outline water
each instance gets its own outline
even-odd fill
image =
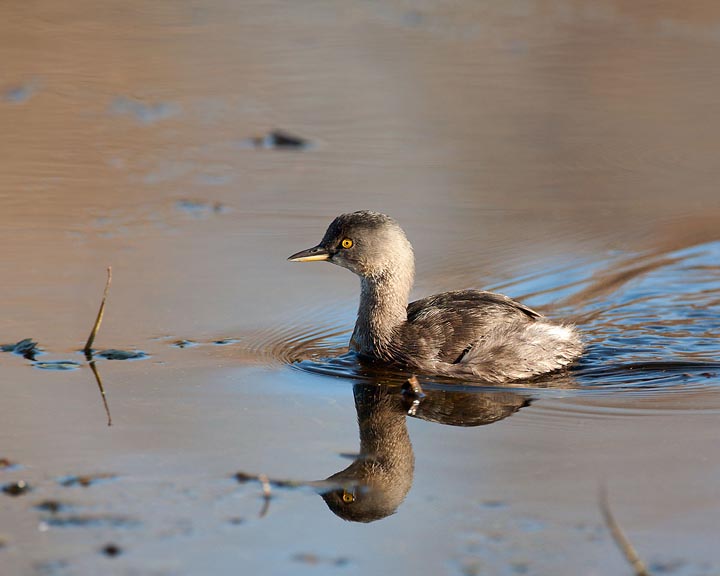
[[[219,2],[7,6],[2,20],[0,88],[1,163],[0,345],[31,338],[40,350],[34,361],[8,351],[0,354],[0,484],[26,482],[30,489],[17,496],[0,493],[0,573],[5,574],[214,574],[247,573],[614,574],[630,572],[601,521],[597,493],[606,485],[615,516],[655,573],[720,574],[718,547],[720,404],[720,202],[715,141],[719,129],[716,7],[704,2],[689,12],[672,3],[654,7],[577,2],[433,3],[235,3]],[[555,318],[574,321],[586,336],[588,352],[570,373],[507,388],[421,377],[426,396],[416,408],[400,388],[408,374],[364,367],[346,350],[359,295],[356,277],[331,265],[288,265],[285,257],[318,241],[333,216],[354,209],[379,209],[399,219],[416,249],[417,279],[413,297],[468,287],[501,291]],[[94,373],[81,352],[98,308],[108,264],[114,279],[96,348],[145,352],[143,360],[97,360]],[[370,523],[344,522],[315,493],[344,489],[364,506],[373,495],[376,515],[394,513]],[[370,446],[388,462],[375,477],[360,476]],[[274,147],[273,129],[307,140],[305,147]],[[259,481],[237,482],[235,473],[269,476],[271,499]],[[339,486],[317,483],[349,467]],[[358,477],[375,488],[366,494],[356,486]]]

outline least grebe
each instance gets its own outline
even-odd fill
[[[414,277],[414,256],[412,246],[395,219],[369,210],[339,215],[329,226],[319,245],[288,257],[293,262],[327,261],[348,269],[361,278],[361,295],[357,319],[350,345],[361,357],[394,364],[429,374],[465,378],[469,377],[495,383],[526,379],[566,367],[582,353],[582,342],[574,326],[553,323],[534,310],[503,295],[485,291],[469,290],[445,292],[407,304]]]

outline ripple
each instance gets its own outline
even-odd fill
[[[321,310],[308,309],[302,316],[284,325],[277,325],[205,341],[197,338],[175,338],[169,345],[175,348],[186,350],[209,346],[226,349],[228,354],[245,362],[269,364],[292,364],[306,360],[319,360],[323,358],[337,357],[347,352],[351,330],[346,322],[340,321],[332,308],[328,307]],[[322,319],[321,324],[317,322],[318,317]]]
[[[501,386],[492,386],[484,382],[420,376],[423,387],[449,391],[523,390],[532,398],[556,403],[552,410],[606,417],[631,414],[717,412],[720,408],[720,372],[718,328],[720,282],[718,276],[717,257],[720,253],[720,242],[715,242],[643,254],[617,255],[600,264],[589,264],[576,268],[572,275],[564,266],[540,276],[527,276],[520,282],[531,306],[534,299],[544,300],[550,295],[560,299],[551,307],[567,315],[570,311],[587,340],[588,350],[573,369],[533,380]],[[240,349],[247,354],[288,364],[295,370],[356,382],[403,383],[412,373],[406,370],[366,362],[347,349],[352,323],[337,311],[348,307],[338,303],[337,308],[310,310],[292,324],[258,332],[241,339]],[[317,318],[325,322],[317,326]]]
[[[588,359],[569,371],[547,375],[539,379],[500,386],[483,382],[419,375],[423,388],[448,392],[485,394],[504,390],[519,392],[534,400],[542,400],[541,405],[547,408],[548,404],[555,413],[566,412],[570,415],[594,415],[606,418],[641,414],[682,413],[720,413],[720,362],[672,360],[601,364],[605,356],[597,350],[593,353],[601,358]],[[374,382],[380,384],[401,384],[411,375],[410,371],[366,362],[351,351],[340,355],[300,360],[290,364],[291,368],[305,372],[357,382]],[[320,352],[316,346],[314,353]]]
[[[500,386],[483,382],[419,375],[423,388],[453,392],[475,392],[479,394],[501,390],[519,391],[533,399],[547,401],[562,400],[560,404],[554,405],[554,410],[577,414],[596,414],[604,417],[634,415],[639,414],[720,412],[720,362],[673,360],[622,362],[607,363],[608,355],[596,350],[593,355],[569,371],[547,375],[539,379]],[[289,364],[294,369],[309,373],[357,382],[373,382],[385,384],[401,384],[411,375],[410,371],[361,361],[353,351],[339,355],[299,360]],[[322,352],[315,346],[313,354]],[[294,351],[300,351],[304,347],[298,346]]]
[[[308,359],[318,359],[326,356],[330,357],[339,355],[347,351],[347,343],[349,336],[347,328],[342,328],[335,326],[314,327],[310,326],[288,326],[256,332],[252,337],[239,339],[239,347],[244,354],[255,357],[287,364],[291,364]]]

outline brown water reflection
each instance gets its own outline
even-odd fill
[[[327,480],[347,484],[344,488],[324,492],[322,496],[329,508],[343,519],[361,522],[371,522],[393,514],[404,499],[412,484],[414,469],[414,455],[406,424],[410,404],[397,388],[392,392],[385,384],[369,383],[355,385],[353,389],[360,433],[360,451],[353,463],[343,470],[330,476]],[[478,426],[496,422],[511,415],[531,402],[527,396],[508,391],[461,392],[442,390],[428,390],[417,407],[411,411],[414,416],[436,423],[458,426]]]
[[[607,482],[617,517],[644,557],[674,574],[718,574],[718,352],[720,204],[716,135],[720,134],[719,11],[716,3],[543,1],[475,2],[155,2],[41,2],[5,4],[0,21],[0,164],[0,295],[0,343],[38,342],[38,362],[78,362],[78,370],[39,370],[11,351],[0,355],[0,462],[0,485],[25,482],[34,489],[16,498],[0,495],[0,573],[5,574],[234,574],[239,570],[268,574],[334,569],[360,573],[618,574],[627,569],[602,526],[595,495],[599,481]],[[335,455],[356,447],[351,387],[366,383],[361,367],[342,357],[356,309],[356,279],[333,270],[288,268],[284,257],[340,212],[360,209],[385,211],[400,220],[418,254],[416,297],[464,287],[499,289],[555,316],[577,319],[589,341],[589,352],[574,374],[576,388],[533,390],[534,403],[489,427],[440,426],[408,418],[415,456],[414,483],[398,512],[369,526],[342,522],[303,491],[280,492],[265,519],[256,518],[263,495],[252,485],[238,487],[229,475],[240,468],[282,478],[327,478],[342,466]],[[113,265],[114,284],[98,345],[108,349],[144,350],[150,357],[134,363],[96,359],[114,421],[108,428],[95,380],[79,353],[95,314],[104,269]],[[276,129],[308,140],[303,150],[254,145]],[[60,525],[36,504],[59,501],[73,517],[104,521]],[[116,474],[116,480],[87,487],[62,486],[59,477]],[[345,559],[342,567],[308,559]],[[111,543],[123,553],[112,557],[102,552]]]

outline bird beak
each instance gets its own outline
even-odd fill
[[[322,261],[330,259],[330,253],[325,248],[319,245],[312,248],[298,252],[289,257],[288,261],[295,262],[299,262]]]

